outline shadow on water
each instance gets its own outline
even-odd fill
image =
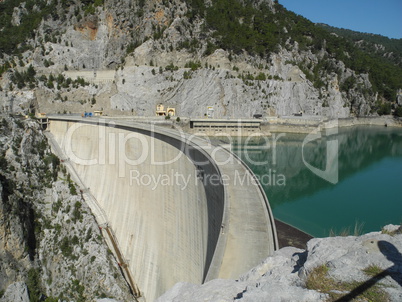
[[[402,255],[394,245],[386,241],[378,241],[378,247],[385,257],[390,261],[394,263],[394,265],[379,273],[351,291],[350,293],[336,300],[336,302],[342,302],[351,301],[355,298],[362,294],[384,278],[389,276],[402,287],[402,276],[401,272],[402,268]]]

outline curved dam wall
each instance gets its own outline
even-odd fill
[[[49,128],[58,144],[66,155],[86,186],[94,196],[106,215],[105,219],[114,231],[121,249],[129,265],[135,281],[148,302],[152,301],[180,281],[202,283],[205,278],[215,250],[221,227],[223,211],[223,186],[203,187],[199,174],[218,174],[216,168],[202,152],[170,137],[147,133],[139,128],[137,132],[119,127],[100,126],[63,121],[51,121]],[[197,167],[185,153],[204,163],[201,167]]]
[[[278,248],[277,238],[274,221],[267,197],[250,169],[235,155],[222,147],[212,145],[208,140],[169,129],[120,119],[110,120],[85,119],[74,116],[49,117],[52,146],[67,160],[66,164],[81,187],[100,225],[108,225],[113,231],[136,283],[148,302],[152,301],[180,281],[200,283],[217,278],[236,278],[258,264]]]

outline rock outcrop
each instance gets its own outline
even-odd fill
[[[74,184],[56,156],[51,153],[46,138],[37,123],[32,120],[21,120],[2,116],[0,122],[0,291],[6,291],[1,301],[34,301],[42,295],[67,300],[80,300],[93,301],[97,298],[115,298],[121,301],[130,301],[134,300],[115,259],[104,241],[94,217]]]
[[[316,238],[309,241],[305,250],[288,247],[283,248],[244,275],[237,280],[213,280],[202,285],[195,285],[187,283],[179,283],[157,300],[161,302],[176,301],[259,301],[263,302],[274,301],[330,301],[343,297],[350,299],[368,290],[376,290],[377,301],[400,301],[402,297],[402,240],[401,227],[388,225],[380,232],[374,232],[359,236]],[[323,275],[317,275],[320,268],[324,271]],[[332,281],[331,285],[325,284],[327,278]],[[312,281],[319,276],[318,283]]]
[[[4,294],[0,299],[1,302],[29,302],[29,296],[28,289],[25,283],[23,282],[15,282],[8,286],[7,289]]]
[[[334,58],[324,49],[316,53],[302,47],[290,38],[267,56],[258,56],[244,50],[236,53],[218,48],[214,43],[213,31],[205,29],[206,19],[192,16],[194,8],[190,4],[179,0],[169,1],[129,1],[105,0],[103,4],[85,7],[78,3],[58,6],[54,16],[43,21],[37,30],[34,38],[26,42],[32,47],[21,56],[19,66],[13,68],[22,71],[31,65],[37,70],[37,80],[34,88],[16,88],[7,74],[0,80],[0,110],[14,112],[36,111],[57,113],[102,110],[109,114],[137,115],[142,116],[154,115],[156,105],[160,103],[175,107],[178,115],[190,117],[203,117],[209,105],[214,107],[216,117],[250,117],[254,114],[284,116],[302,112],[306,115],[335,117],[362,116],[371,114],[379,96],[373,92],[368,74],[359,73],[346,67],[343,62]],[[89,85],[84,87],[63,82],[56,78],[61,74],[68,78],[82,77]],[[26,10],[23,5],[14,10],[13,21],[16,26]],[[275,13],[275,6],[273,0],[257,1],[254,6],[264,3]],[[212,46],[215,51],[208,51]]]

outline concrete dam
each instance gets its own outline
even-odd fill
[[[198,284],[217,278],[237,278],[273,253],[278,247],[275,225],[267,197],[250,169],[231,152],[219,146],[212,145],[208,140],[172,129],[137,123],[123,119],[101,119],[64,116],[49,117],[47,135],[54,151],[60,157],[67,167],[72,179],[79,185],[84,198],[90,207],[100,227],[108,232],[109,238],[105,238],[116,258],[129,273],[129,277],[147,301],[153,301],[178,282],[188,282]]]

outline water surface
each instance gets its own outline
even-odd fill
[[[371,126],[357,126],[350,128],[340,128],[337,134],[323,137],[308,143],[302,148],[306,134],[276,134],[259,142],[245,142],[233,145],[234,150],[251,168],[262,181],[263,186],[269,200],[275,218],[290,224],[316,237],[328,236],[331,231],[338,233],[348,229],[352,235],[357,224],[363,232],[378,231],[386,224],[402,224],[402,129]],[[337,141],[338,149],[338,168],[339,178],[336,184],[331,183],[314,174],[305,164],[303,160],[313,166],[324,171],[326,167],[327,142]]]

